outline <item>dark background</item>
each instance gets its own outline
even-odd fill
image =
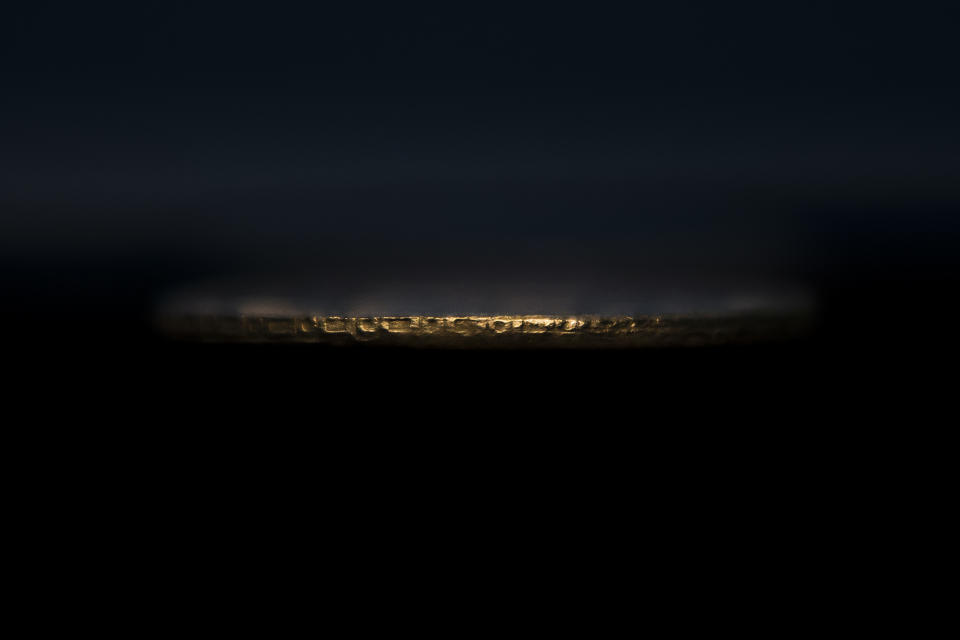
[[[449,394],[463,406],[491,406],[477,400],[476,382],[488,397],[558,397],[549,380],[558,370],[585,381],[573,396],[594,408],[702,396],[749,406],[800,406],[809,399],[850,398],[850,385],[916,372],[915,356],[935,356],[952,341],[948,307],[957,277],[960,146],[955,15],[921,4],[809,2],[797,3],[637,2],[630,8],[582,4],[534,8],[491,4],[393,5],[146,2],[108,4],[41,2],[5,5],[0,23],[0,274],[5,350],[25,363],[22,378],[40,385],[55,380],[103,409],[130,397],[138,407],[163,407],[186,397],[222,408],[249,401],[327,405],[355,395],[406,394],[428,410]],[[167,343],[152,332],[149,320],[157,295],[200,278],[257,272],[338,274],[359,263],[390,273],[437,263],[476,270],[493,262],[518,272],[575,266],[621,274],[725,274],[793,279],[814,288],[824,311],[821,330],[801,343],[695,352],[484,354],[191,346]],[[396,369],[414,372],[396,386],[360,383]],[[557,410],[556,400],[536,401],[534,411]]]
[[[505,608],[532,611],[537,629],[551,623],[595,629],[625,610],[648,629],[661,610],[676,624],[732,622],[744,628],[836,624],[817,615],[850,612],[857,626],[909,614],[909,630],[930,617],[884,599],[930,580],[897,577],[897,568],[943,565],[923,518],[945,511],[935,492],[956,463],[930,454],[955,450],[926,437],[925,425],[949,427],[955,390],[953,364],[960,172],[957,19],[938,3],[765,2],[555,3],[540,7],[483,3],[344,3],[50,2],[3,2],[0,19],[0,346],[7,496],[16,557],[30,564],[16,591],[42,603],[34,621],[60,620],[179,625],[181,613],[213,612],[217,628],[268,612],[270,629],[315,606],[352,612],[351,627],[375,619],[440,624],[446,610],[463,626],[493,622]],[[178,344],[155,336],[149,321],[157,296],[200,278],[258,273],[347,273],[355,263],[391,274],[433,263],[480,272],[492,262],[513,271],[583,268],[639,277],[719,275],[797,280],[815,290],[823,323],[807,340],[736,348],[584,352],[460,352]],[[324,611],[308,623],[331,627],[336,616]],[[283,615],[272,615],[270,594],[283,601]],[[896,525],[921,533],[916,545]]]

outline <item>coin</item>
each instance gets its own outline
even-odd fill
[[[810,330],[814,319],[812,299],[802,288],[780,284],[675,283],[574,281],[569,279],[488,282],[450,279],[412,281],[390,278],[361,281],[327,280],[305,284],[264,280],[209,283],[174,293],[160,307],[157,324],[164,333],[176,339],[222,342],[286,343],[465,348],[603,348],[702,346],[791,339]]]

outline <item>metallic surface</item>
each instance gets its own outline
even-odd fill
[[[304,281],[280,280],[246,280],[203,283],[169,297],[161,307],[157,324],[166,335],[180,339],[221,342],[314,343],[334,345],[378,345],[473,348],[700,346],[789,339],[807,332],[813,320],[811,300],[805,291],[780,284],[762,283],[749,286],[742,282],[619,281],[595,278],[493,279],[489,277],[414,279],[356,279],[320,277]]]
[[[183,316],[167,318],[161,325],[169,335],[196,340],[233,342],[277,342],[345,344],[361,343],[391,345],[455,347],[629,347],[656,346],[692,346],[747,343],[760,340],[783,339],[801,334],[808,323],[801,315],[757,314],[624,316],[617,317],[518,315],[486,316],[397,316],[369,317],[261,315],[255,316]]]

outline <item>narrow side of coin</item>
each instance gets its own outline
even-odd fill
[[[180,315],[163,317],[160,323],[161,330],[171,337],[198,341],[267,343],[280,342],[343,345],[356,344],[437,347],[599,347],[690,346],[746,343],[795,337],[809,328],[809,319],[797,314],[756,313],[727,315],[690,314],[619,316],[611,317],[580,315],[398,316],[266,315]]]

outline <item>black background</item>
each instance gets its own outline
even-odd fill
[[[270,632],[305,610],[326,630],[345,612],[353,629],[372,620],[440,627],[447,611],[459,626],[509,625],[498,616],[526,612],[535,624],[595,629],[627,610],[632,625],[668,615],[671,630],[695,621],[744,627],[827,625],[819,616],[856,610],[859,579],[883,591],[899,566],[892,554],[907,545],[895,526],[920,527],[952,462],[938,463],[924,426],[948,426],[952,399],[960,194],[956,16],[934,3],[775,2],[555,3],[542,7],[480,3],[350,3],[34,2],[0,8],[0,306],[8,501],[21,508],[7,527],[24,542],[10,553],[31,563],[16,592],[44,595],[34,626],[51,620],[187,628],[195,614],[252,627],[265,611]],[[811,337],[795,342],[731,348],[584,352],[432,351],[174,343],[155,335],[150,320],[159,295],[202,278],[257,273],[349,273],[355,263],[392,274],[434,263],[479,272],[492,262],[515,271],[588,268],[629,276],[721,275],[795,279],[817,292],[823,323]],[[888,623],[905,601],[855,617]],[[931,548],[926,533],[910,554]],[[895,586],[928,584],[915,576]]]

